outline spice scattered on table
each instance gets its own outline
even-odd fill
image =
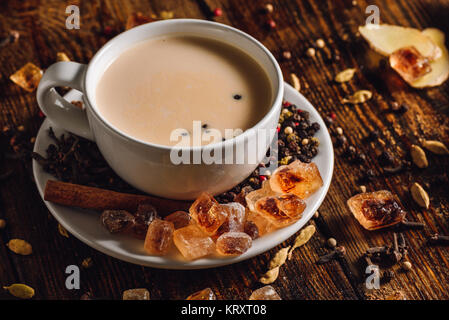
[[[290,249],[290,246],[283,248],[277,252],[273,258],[271,260],[269,264],[269,269],[274,269],[274,268],[282,266],[286,261],[288,253]]]
[[[150,293],[147,289],[143,288],[137,288],[135,289],[129,289],[124,291],[122,296],[122,300],[150,300]]]
[[[8,248],[15,253],[21,255],[29,255],[33,252],[31,244],[30,245],[27,241],[20,239],[11,239],[7,244]]]
[[[406,213],[395,199],[391,192],[386,190],[382,190],[374,192],[358,194],[348,199],[347,204],[354,216],[365,229],[369,230],[373,230],[388,227],[399,223],[404,220]]]
[[[288,254],[288,259],[291,260],[293,252],[295,249],[306,244],[311,238],[314,234],[316,230],[315,226],[314,225],[310,225],[301,230],[300,234],[296,237],[293,245]],[[315,214],[315,216],[318,212],[318,210]]]
[[[27,285],[18,283],[7,286],[2,287],[9,292],[12,295],[18,298],[23,299],[31,299],[35,294],[35,290],[31,287]]]
[[[335,248],[337,246],[337,242],[335,238],[329,238],[327,241],[327,245],[331,248]]]
[[[356,71],[356,69],[354,68],[349,68],[342,71],[335,76],[335,81],[339,83],[342,83],[350,81],[353,77]]]
[[[371,99],[373,95],[371,91],[367,90],[358,90],[353,94],[343,99],[342,102],[344,104],[356,104],[363,103]]]
[[[159,17],[164,20],[170,19],[174,18],[174,12],[172,11],[168,11],[164,10],[160,12]]]
[[[266,3],[268,4],[265,4],[264,8],[266,13],[272,13],[274,10],[274,6],[270,3]]]
[[[282,300],[278,293],[276,291],[272,286],[268,285],[253,291],[250,297],[249,296],[249,300]]]
[[[295,73],[292,73],[290,74],[291,78],[291,83],[295,90],[300,91],[301,87],[299,78],[298,77]]]
[[[269,19],[267,22],[267,26],[271,29],[275,29],[277,25],[276,26],[276,22],[272,19]]]
[[[18,41],[20,37],[20,33],[18,31],[14,30],[10,30],[8,34],[8,35],[4,36],[6,37],[0,38],[0,48],[4,47],[10,44],[12,44]]]
[[[187,300],[217,300],[215,295],[211,288],[205,288],[205,289],[195,292],[190,295],[185,299]]]
[[[369,24],[359,27],[359,32],[369,43],[372,48],[381,54],[388,57],[390,65],[410,86],[417,88],[422,88],[438,86],[445,82],[449,76],[449,54],[445,42],[445,34],[440,30],[433,28],[429,28],[422,31],[412,28],[384,24],[373,26]],[[395,39],[402,39],[399,42]]]
[[[428,240],[431,244],[440,245],[449,245],[449,236],[447,235],[443,235],[435,234],[428,238]]]
[[[324,48],[326,45],[324,40],[320,38],[316,40],[316,46],[319,48]]]
[[[58,224],[58,230],[59,234],[66,238],[69,238],[69,235],[66,229],[59,223]]]
[[[412,269],[412,264],[408,261],[404,261],[402,264],[402,268],[406,271],[411,271]]]
[[[91,268],[93,264],[93,259],[90,257],[88,257],[84,259],[83,260],[81,264],[81,266],[85,269]]]
[[[449,150],[442,142],[434,140],[424,140],[422,145],[423,145],[424,148],[432,152],[433,153],[440,155],[447,155],[449,154]]]
[[[270,284],[274,282],[278,277],[279,275],[279,271],[280,267],[275,267],[275,268],[268,270],[265,274],[264,273],[258,281],[264,284]]]
[[[213,15],[216,17],[218,17],[222,16],[223,12],[221,8],[215,8],[213,11]]]
[[[62,52],[57,52],[57,56],[56,61],[58,62],[62,62],[66,61],[64,62],[70,61],[70,59],[67,55],[66,53]]]
[[[422,207],[428,209],[430,204],[430,199],[427,193],[421,185],[415,182],[411,187],[410,190],[412,197],[417,204]]]
[[[282,53],[282,57],[287,60],[291,59],[292,57],[292,55],[290,51],[283,51]]]
[[[44,71],[32,63],[29,62],[10,76],[10,80],[22,88],[29,92],[33,92],[37,87],[41,79]]]
[[[339,258],[343,257],[346,253],[346,251],[345,247],[342,246],[334,248],[334,250],[327,254],[320,256],[318,261],[317,262],[318,265],[327,263]]]
[[[420,146],[413,144],[410,148],[410,152],[412,159],[413,162],[417,167],[422,168],[427,168],[429,164],[428,163],[427,157],[425,152],[424,151]]]
[[[312,48],[308,48],[306,52],[307,56],[312,57],[314,57],[316,53],[316,50],[315,49],[311,47]]]

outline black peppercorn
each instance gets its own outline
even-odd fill
[[[284,147],[285,146],[285,142],[283,140],[279,139],[278,142],[277,141],[279,147]]]
[[[337,137],[336,142],[338,147],[344,146],[347,142],[347,138],[343,135],[341,135]]]
[[[394,157],[387,151],[383,151],[379,157],[379,160],[382,164],[386,165],[390,165],[394,163]]]
[[[358,152],[360,153],[357,153],[356,159],[357,161],[362,162],[366,160],[366,155],[364,153]]]
[[[346,149],[348,155],[352,157],[356,154],[356,150],[354,146],[350,145],[349,147],[348,145],[347,151]]]
[[[378,130],[374,130],[369,133],[369,137],[371,140],[375,140],[379,138],[380,134]]]
[[[372,169],[368,169],[365,173],[364,179],[368,181],[372,181],[375,176],[375,174],[373,170]]]
[[[316,131],[317,131],[321,128],[320,127],[319,123],[315,122],[313,123],[312,124],[312,128]]]

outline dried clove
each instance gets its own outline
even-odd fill
[[[11,30],[7,36],[1,39],[0,40],[0,48],[16,42],[19,38],[20,36],[19,32],[15,30]]]
[[[394,159],[393,155],[389,152],[385,150],[382,152],[379,157],[379,161],[383,164],[386,165],[390,165],[394,164]]]
[[[395,231],[393,234],[393,239],[394,239],[393,243],[393,247],[394,249],[391,255],[390,256],[396,264],[397,263],[402,259],[402,254],[399,250],[398,237],[398,235]]]
[[[404,233],[399,233],[399,237],[398,244],[400,248],[405,249],[406,247],[406,243],[405,238],[403,234]]]
[[[391,109],[393,112],[401,114],[407,112],[409,110],[409,106],[408,105],[404,103],[400,104],[400,105],[396,103],[395,105],[394,103]]]
[[[367,266],[374,265],[371,259],[371,256],[369,254],[365,253],[364,257],[365,263],[366,261]]]
[[[387,270],[382,273],[381,281],[384,285],[385,284],[391,281],[394,277],[394,272],[391,270]]]
[[[319,259],[317,262],[318,265],[324,264],[336,259],[337,258],[342,257],[346,254],[346,250],[345,247],[341,246],[337,247],[334,250],[327,254],[322,256],[321,255]]]
[[[380,132],[378,130],[374,130],[370,132],[369,135],[369,139],[375,141],[373,140],[377,140],[380,136]]]
[[[53,143],[48,146],[45,157],[36,153],[31,154],[32,158],[38,162],[43,168],[47,172],[53,175],[60,180],[68,182],[81,184],[108,189],[121,192],[136,193],[140,193],[134,189],[118,177],[112,170],[101,155],[96,145],[89,141],[71,134],[66,135],[56,136],[52,128],[50,128],[48,134]]]
[[[400,172],[404,170],[404,166],[401,164],[398,165],[394,167],[389,166],[383,167],[383,170],[388,173],[393,174],[399,173]]]
[[[449,236],[445,235],[434,234],[428,239],[431,244],[440,245],[449,245]]]
[[[418,229],[424,229],[424,228],[426,225],[425,224],[421,222],[409,221],[403,221],[395,226],[399,230]]]
[[[375,254],[379,254],[388,252],[391,249],[387,246],[379,246],[381,247],[376,247],[368,248],[366,252],[368,253],[366,254],[371,254],[371,255]]]

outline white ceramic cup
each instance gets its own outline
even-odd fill
[[[122,53],[139,42],[163,35],[178,33],[182,33],[216,39],[239,48],[255,59],[266,72],[272,87],[272,96],[271,107],[268,112],[253,128],[273,132],[277,125],[284,91],[282,73],[278,64],[270,52],[257,40],[245,33],[234,28],[214,22],[192,19],[174,19],[155,22],[139,26],[122,33],[109,41],[98,51],[88,65],[71,62],[59,62],[50,66],[43,75],[37,90],[37,100],[41,109],[54,124],[82,137],[95,141],[104,157],[113,170],[123,179],[133,186],[145,192],[158,196],[174,199],[194,199],[204,190],[216,195],[230,189],[245,179],[256,167],[257,163],[231,164],[174,164],[170,157],[171,147],[145,142],[132,137],[112,126],[98,111],[95,93],[98,82],[109,65]],[[223,151],[227,148],[247,147],[254,137],[256,130],[248,130],[238,136],[222,142],[199,147],[186,147],[187,152],[207,152],[214,148]],[[60,96],[54,88],[63,86],[73,88],[83,93],[84,110],[77,108]],[[257,150],[257,161],[261,161],[269,146],[270,141],[266,141],[264,147]]]

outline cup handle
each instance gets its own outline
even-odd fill
[[[60,96],[54,88],[65,86],[81,91],[84,95],[84,77],[87,69],[87,65],[74,62],[57,62],[48,68],[41,79],[37,91],[37,97],[38,105],[44,113],[54,124],[59,126],[68,131],[85,138],[93,141],[94,139],[87,117],[86,112],[75,106]]]

